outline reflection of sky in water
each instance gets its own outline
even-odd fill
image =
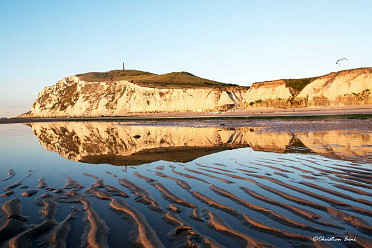
[[[23,185],[29,185],[31,190],[37,187],[37,179],[43,176],[49,185],[58,188],[64,185],[66,179],[62,174],[76,178],[81,185],[88,186],[94,182],[93,178],[83,176],[82,173],[87,173],[104,178],[105,182],[119,188],[130,195],[130,191],[119,184],[117,179],[106,173],[107,170],[121,178],[127,178],[150,192],[155,200],[159,201],[164,208],[169,204],[153,186],[131,174],[135,171],[162,182],[169,189],[186,200],[196,204],[203,208],[211,208],[199,201],[173,181],[158,177],[153,172],[158,165],[165,165],[163,173],[190,182],[192,189],[202,193],[221,203],[229,206],[269,226],[288,231],[313,236],[313,233],[286,226],[269,218],[264,214],[250,210],[227,198],[220,196],[209,189],[207,184],[200,181],[187,179],[173,174],[168,165],[174,165],[176,171],[206,179],[207,181],[220,187],[251,203],[267,207],[278,213],[305,224],[321,228],[325,227],[299,217],[277,206],[264,203],[240,190],[240,186],[248,187],[252,190],[271,199],[294,205],[297,205],[244,180],[238,180],[219,174],[214,174],[197,167],[196,163],[234,171],[236,175],[253,179],[275,189],[279,188],[283,192],[321,204],[328,205],[322,201],[289,189],[284,188],[264,179],[251,177],[236,169],[255,170],[240,166],[245,165],[259,168],[257,175],[265,176],[267,172],[272,177],[292,185],[363,208],[367,208],[364,204],[333,196],[327,193],[306,187],[297,182],[307,181],[300,176],[301,172],[280,165],[282,164],[292,166],[316,172],[305,165],[312,165],[312,161],[316,161],[317,167],[322,168],[339,165],[351,165],[359,162],[347,161],[321,156],[314,153],[307,154],[301,153],[280,153],[256,151],[249,147],[223,151],[201,157],[193,161],[184,163],[185,167],[236,182],[232,184],[226,184],[216,179],[194,174],[185,170],[175,162],[158,161],[138,166],[129,166],[126,173],[123,171],[124,167],[104,164],[95,164],[81,163],[66,159],[55,152],[46,150],[39,143],[38,139],[32,132],[30,127],[20,124],[0,125],[0,150],[1,164],[0,179],[7,177],[7,170],[13,168],[17,174],[13,179],[5,182],[0,182],[0,187],[5,187],[21,179],[30,168],[34,171],[32,176],[24,180]],[[127,238],[130,230],[129,222],[123,220],[118,222],[118,216],[107,208],[107,202],[90,197],[93,204],[94,209],[106,222],[111,230],[121,230],[121,235],[109,235],[109,244],[129,245]],[[172,245],[165,235],[175,227],[164,224],[159,214],[155,214],[144,205],[135,201],[131,197],[125,200],[128,204],[142,212],[151,227],[160,227],[155,230],[161,241],[167,246]],[[224,245],[231,247],[235,242],[206,227],[204,223],[200,223],[187,217],[190,210],[186,209],[178,215],[203,234],[211,236]],[[263,240],[267,239],[267,234],[251,229],[245,228],[237,219],[226,213],[219,210],[212,209],[221,216],[235,229]],[[33,199],[19,196],[24,190],[16,189],[16,194],[11,197],[20,197],[23,203],[24,214],[30,217],[28,223],[40,223],[39,216],[30,214],[38,211],[39,207],[33,204]],[[84,215],[79,215],[72,225],[67,244],[71,245],[80,243],[81,228],[78,227]],[[277,170],[267,167],[263,167],[253,163],[264,164],[289,170],[294,173],[286,173],[289,179],[273,173]],[[55,218],[60,222],[70,212],[69,208],[59,207]],[[323,176],[311,182],[328,189],[332,183]],[[285,246],[289,243],[271,235],[272,242],[280,246]],[[361,198],[360,195],[339,189],[332,188],[356,198]],[[358,230],[346,224],[344,229],[358,234]],[[353,215],[371,221],[371,218],[352,212],[347,212]],[[324,212],[315,209],[310,210],[330,219]],[[229,167],[219,167],[212,163],[225,164]],[[362,164],[362,168],[371,168],[370,164]],[[2,198],[0,204],[9,199]],[[340,231],[333,228],[325,229]],[[309,210],[310,208],[298,205]]]

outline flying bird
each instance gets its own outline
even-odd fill
[[[341,65],[340,62],[344,60],[349,60],[346,58],[340,58],[342,59],[338,59],[336,62],[336,66],[338,63],[339,67]]]

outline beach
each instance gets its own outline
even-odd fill
[[[225,112],[184,112],[176,113],[178,112],[168,113],[138,113],[128,114],[124,116],[113,116],[107,117],[103,116],[99,117],[86,117],[82,116],[78,117],[74,117],[34,118],[23,118],[25,117],[14,118],[0,119],[0,124],[7,123],[16,123],[39,122],[75,120],[107,120],[126,119],[130,120],[143,119],[166,119],[177,118],[181,119],[204,118],[223,118],[228,117],[232,118],[237,117],[237,118],[252,117],[292,117],[306,116],[347,115],[372,114],[372,105],[355,105],[353,106],[343,106],[321,107],[291,108],[281,109],[283,108],[268,108],[240,110]]]
[[[7,139],[1,139],[1,155],[4,165],[0,174],[0,185],[3,189],[0,200],[2,214],[0,225],[0,242],[11,247],[26,247],[31,243],[55,247],[71,247],[80,242],[83,246],[108,247],[180,247],[198,245],[204,247],[231,247],[262,246],[296,247],[326,245],[337,247],[352,245],[367,247],[370,243],[372,197],[370,193],[370,182],[372,150],[370,146],[372,125],[371,117],[361,115],[351,118],[347,115],[320,118],[276,119],[180,119],[168,121],[138,120],[73,121],[69,120],[34,122],[0,125],[0,134]]]

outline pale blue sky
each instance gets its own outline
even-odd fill
[[[286,78],[294,78],[320,75],[343,69],[372,66],[372,1],[319,1],[315,0],[309,1],[174,1],[40,1],[0,0],[0,116],[13,116],[29,110],[39,91],[44,87],[54,84],[65,76],[92,71],[105,71],[120,68],[123,60],[127,68],[162,73],[177,71],[188,71],[199,76],[224,82],[249,85],[253,82]],[[336,60],[342,57],[350,58],[340,67],[335,65]]]

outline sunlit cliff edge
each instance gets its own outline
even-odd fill
[[[360,68],[335,72],[319,77],[299,79],[287,79],[256,83],[249,87],[227,84],[201,78],[186,72],[177,72],[160,75],[134,70],[117,70],[104,73],[92,73],[80,74],[64,78],[54,85],[46,88],[41,91],[32,107],[30,114],[22,117],[85,117],[122,116],[129,113],[187,112],[203,112],[237,110],[252,108],[272,107],[277,108],[319,106],[338,106],[372,104],[371,94],[372,88],[372,68]]]

